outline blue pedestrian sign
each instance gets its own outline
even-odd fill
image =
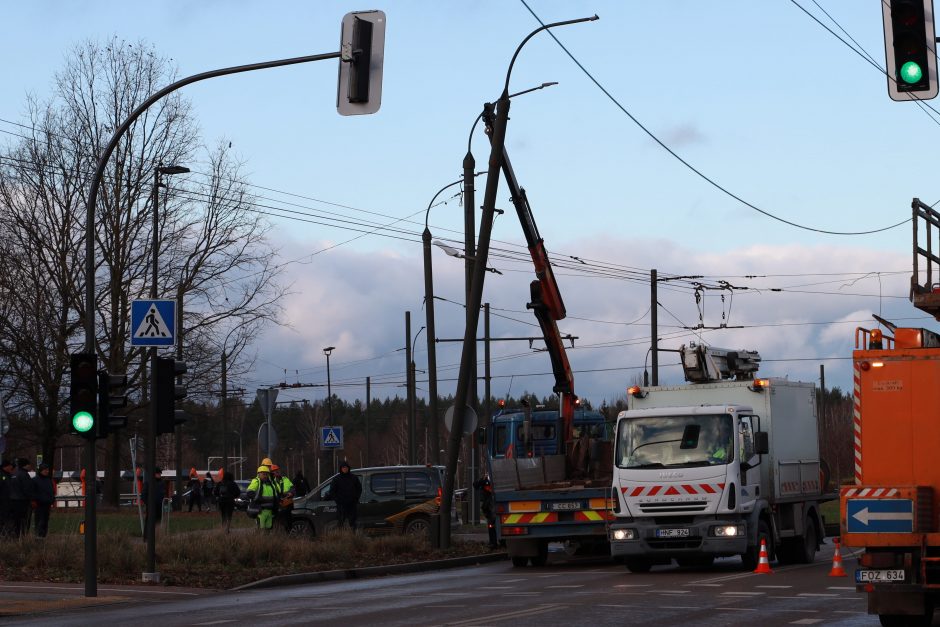
[[[913,501],[909,499],[848,499],[846,503],[847,533],[913,533]]]
[[[173,346],[175,342],[176,301],[168,299],[143,299],[132,301],[131,316],[131,346]]]
[[[343,426],[327,426],[321,428],[321,447],[328,449],[343,449]]]

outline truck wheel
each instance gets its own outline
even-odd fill
[[[525,567],[528,564],[529,558],[524,556],[513,556],[511,559],[513,566],[519,568]]]
[[[632,573],[646,573],[650,572],[652,565],[650,561],[640,558],[628,558],[625,560],[626,568]]]
[[[766,541],[769,560],[773,558],[774,552],[773,541],[770,532],[770,528],[764,520],[759,520],[757,544],[748,548],[742,556],[743,569],[753,571],[757,567],[759,560],[760,545],[762,539]]]
[[[530,558],[532,566],[537,567],[543,567],[547,564],[547,559],[548,549],[547,542],[543,541],[538,544],[538,555]]]
[[[931,611],[929,614],[921,615],[879,615],[880,624],[884,627],[928,627],[932,624],[933,614]]]
[[[794,548],[800,549],[797,555],[798,559],[798,563],[809,564],[814,562],[816,552],[818,547],[817,532],[815,524],[812,519],[808,518],[804,525],[804,535],[802,540],[802,544]]]

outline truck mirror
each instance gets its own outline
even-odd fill
[[[769,437],[767,432],[758,431],[754,433],[754,453],[758,455],[769,454]]]
[[[697,448],[699,439],[700,431],[701,428],[699,424],[687,424],[684,428],[680,444],[680,449],[693,449]]]

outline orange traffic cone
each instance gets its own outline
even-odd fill
[[[828,576],[833,577],[846,577],[848,576],[843,567],[840,549],[840,542],[839,538],[835,538],[834,541],[835,545],[835,549],[833,557],[833,562],[831,570]]]
[[[759,554],[759,561],[754,573],[763,574],[772,574],[773,572],[770,567],[766,543],[766,539],[762,538]]]

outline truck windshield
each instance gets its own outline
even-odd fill
[[[621,420],[618,426],[616,457],[617,466],[621,468],[647,468],[722,465],[732,461],[734,449],[732,438],[732,416],[726,415],[665,416]]]

